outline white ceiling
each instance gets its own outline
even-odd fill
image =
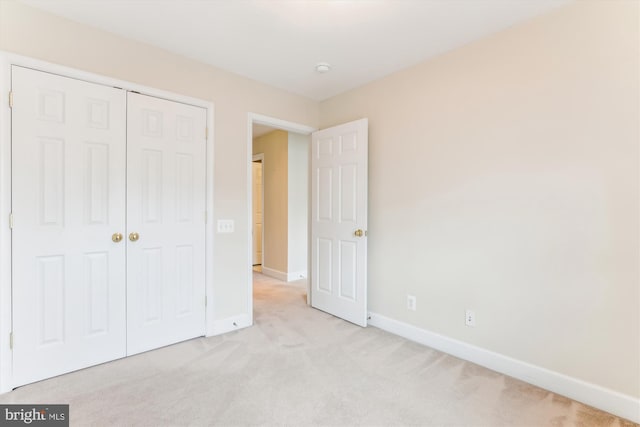
[[[253,123],[252,128],[252,137],[255,138],[262,136],[275,130],[277,129],[269,126]]]
[[[506,28],[566,3],[571,0],[54,0],[20,0],[25,3],[71,19],[162,48],[315,100],[322,100],[377,79],[479,38]],[[333,69],[328,74],[318,74],[314,68],[317,62],[329,62]]]

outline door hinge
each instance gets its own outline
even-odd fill
[[[9,218],[9,226],[11,230],[12,230],[14,226],[14,222],[13,213],[10,213]]]
[[[204,213],[204,219],[206,225],[207,223],[208,217],[207,212],[206,210]]]
[[[13,93],[11,90],[9,93],[9,107],[12,108],[13,108]]]
[[[9,336],[10,340],[10,349],[13,349],[14,337],[13,332],[11,332]]]
[[[204,298],[205,302],[204,300],[205,304],[204,303],[206,309],[207,305],[207,297],[205,296]]]
[[[208,127],[205,127],[205,140],[208,140]]]

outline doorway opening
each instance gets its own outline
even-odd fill
[[[249,265],[251,270],[249,276],[249,291],[250,307],[253,307],[254,273],[260,280],[273,279],[283,282],[303,282],[307,292],[306,301],[311,302],[308,289],[309,265],[309,213],[310,199],[309,169],[311,134],[315,129],[306,126],[264,116],[250,114],[248,126],[248,164],[250,239]]]
[[[253,142],[252,175],[253,258],[252,265],[253,269],[259,268],[264,275],[287,282],[307,278],[308,226],[308,179],[309,137],[285,130],[263,127],[261,132],[254,132]]]
[[[297,167],[306,164],[305,181],[300,180],[306,188],[306,242],[305,246],[306,268],[306,302],[313,307],[363,327],[367,326],[367,252],[368,118],[363,118],[314,132],[313,128],[250,113],[248,122],[247,173],[248,230],[253,231],[252,204],[253,187],[252,176],[253,153],[271,146],[254,147],[254,124],[276,129],[268,134],[285,133],[288,145],[289,135],[300,133],[305,141],[306,161],[285,162],[279,169],[281,174],[290,167]],[[269,166],[272,160],[265,154],[263,181],[265,188],[263,226],[264,231],[263,273],[274,273],[268,270],[270,263],[268,244],[269,201],[271,197],[266,189],[272,179]],[[248,304],[250,312],[253,317],[253,272],[250,268],[248,280]],[[253,253],[253,235],[251,231],[247,247],[248,263],[252,269]],[[291,279],[288,263],[286,269],[277,273],[285,283],[297,277],[295,270]],[[296,197],[289,198],[289,184],[287,184],[287,201],[281,209],[281,216],[289,216],[289,200],[297,201]],[[304,236],[304,232],[287,232],[287,245],[290,235],[297,237]],[[283,190],[275,193],[277,198],[282,198]],[[313,144],[309,136],[313,132]]]

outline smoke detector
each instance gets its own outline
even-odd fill
[[[325,73],[329,72],[331,70],[331,66],[329,63],[323,62],[321,62],[316,64],[315,68],[317,72],[322,74]]]

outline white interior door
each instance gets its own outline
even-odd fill
[[[125,142],[126,95],[124,91],[20,67],[13,66],[11,79],[14,102],[12,113],[12,207],[14,222],[12,233],[13,287],[13,385],[17,386],[125,356],[126,351],[125,294],[125,241],[113,242],[112,235],[125,232]]]
[[[263,255],[263,163],[260,161],[254,161],[252,164],[252,169],[253,189],[252,193],[253,201],[253,255],[253,265],[262,265]]]
[[[127,353],[133,354],[203,335],[205,331],[205,192],[206,109],[134,93],[128,93],[127,168],[127,325]]]
[[[312,306],[361,326],[367,325],[367,233],[368,119],[362,119],[313,133],[311,162],[312,186],[311,250],[312,254],[311,301]]]

